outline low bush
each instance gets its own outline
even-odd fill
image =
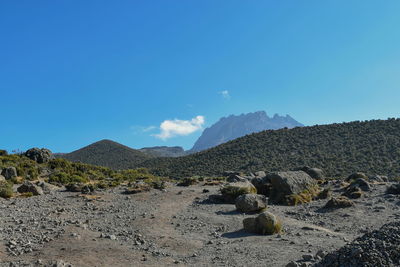
[[[321,191],[318,185],[311,187],[307,190],[305,190],[302,192],[298,194],[293,194],[286,197],[286,203],[284,204],[291,206],[296,206],[300,204],[308,203],[317,198],[318,198],[318,196]]]
[[[12,184],[8,182],[3,181],[1,182],[0,183],[0,197],[5,198],[10,198],[14,195],[13,194]]]

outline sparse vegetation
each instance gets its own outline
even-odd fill
[[[13,195],[12,184],[8,182],[4,181],[0,181],[0,197],[5,198],[11,198]]]
[[[391,178],[400,176],[400,119],[390,119],[388,120],[375,120],[362,122],[358,121],[347,123],[301,127],[292,129],[270,130],[245,136],[205,151],[180,158],[160,158],[148,160],[138,165],[150,169],[154,174],[172,177],[190,177],[196,175],[210,176],[223,174],[225,170],[241,171],[245,172],[263,170],[270,172],[296,169],[300,166],[311,166],[323,169],[327,177],[336,178],[344,178],[352,173],[363,171],[367,174],[379,174],[386,175]]]
[[[181,186],[189,186],[197,184],[199,182],[197,178],[191,177],[189,178],[185,178],[180,182],[176,185]]]
[[[311,187],[308,189],[298,194],[293,194],[286,197],[286,204],[290,206],[297,206],[297,205],[311,202],[313,199],[318,198],[319,194],[321,191],[318,185],[315,186]]]

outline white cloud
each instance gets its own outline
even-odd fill
[[[190,120],[180,120],[176,119],[172,120],[167,120],[163,121],[160,125],[160,131],[162,131],[158,134],[152,135],[159,139],[166,140],[172,137],[179,136],[185,136],[202,129],[202,125],[204,124],[205,120],[204,116],[199,115],[194,118]]]
[[[141,126],[135,125],[130,127],[134,134],[139,134],[152,131],[156,129],[158,127],[154,126]]]
[[[219,94],[221,94],[223,98],[227,100],[231,98],[231,97],[228,90],[222,90],[224,91],[220,91]]]
[[[156,126],[149,126],[147,127],[142,127],[142,132],[148,132],[153,130],[157,128]]]

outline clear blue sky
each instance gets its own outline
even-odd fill
[[[69,152],[105,137],[135,148],[158,145],[179,145],[190,148],[201,132],[194,129],[210,126],[222,116],[264,110],[269,114],[288,114],[304,124],[309,125],[358,120],[399,117],[400,105],[400,1],[339,0],[331,1],[260,1],[208,0],[188,1],[180,0],[122,1],[81,0],[47,1],[19,1],[5,0],[0,2],[0,73],[1,111],[0,148],[24,150],[32,146],[46,147],[56,152]],[[182,120],[176,124],[192,127],[194,133],[161,139],[160,125],[164,120]],[[204,124],[195,118],[204,115]]]

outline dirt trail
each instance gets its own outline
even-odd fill
[[[400,199],[383,195],[386,185],[376,185],[370,193],[356,201],[355,207],[327,212],[320,212],[327,200],[316,201],[302,206],[292,207],[270,205],[267,209],[283,220],[283,234],[271,236],[260,236],[247,233],[242,230],[242,219],[251,216],[237,212],[233,204],[220,204],[207,201],[210,195],[219,193],[219,187],[197,185],[189,187],[169,186],[166,192],[154,190],[133,195],[120,194],[125,189],[119,188],[96,193],[96,197],[83,197],[76,193],[56,192],[50,195],[7,201],[0,199],[1,224],[0,231],[0,266],[6,261],[32,263],[40,260],[45,263],[54,260],[62,260],[77,266],[162,266],[170,265],[187,266],[285,266],[289,261],[301,259],[303,254],[315,254],[319,250],[331,251],[340,247],[370,229],[376,229],[386,222],[400,218]],[[22,246],[28,241],[34,244],[33,251],[15,256],[6,251],[12,239]],[[49,241],[38,243],[44,236],[49,236]],[[210,190],[203,194],[203,189]]]
[[[134,225],[142,228],[142,231],[146,236],[154,239],[159,247],[167,250],[175,255],[184,256],[192,255],[195,251],[203,246],[203,242],[200,240],[189,239],[180,232],[176,230],[176,227],[173,223],[172,218],[176,217],[179,213],[187,208],[193,202],[195,198],[200,196],[201,194],[200,190],[185,190],[185,188],[173,187],[168,190],[167,193],[159,195],[158,197],[154,198],[148,193],[143,200],[156,208],[151,212],[154,217],[145,217],[135,221]]]

